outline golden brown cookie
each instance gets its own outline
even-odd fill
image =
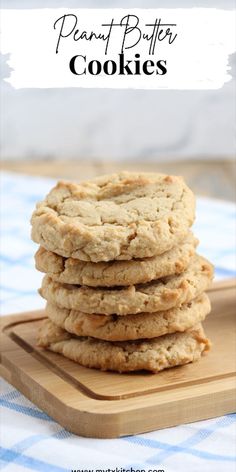
[[[64,258],[57,254],[40,247],[35,256],[36,269],[48,274],[52,279],[61,283],[84,285],[95,287],[127,286],[135,284],[145,283],[159,278],[181,273],[187,268],[195,253],[195,248],[198,242],[191,232],[186,239],[179,245],[160,255],[149,258],[141,259],[133,259],[129,261],[120,261],[100,262],[96,263],[81,261],[71,258]]]
[[[198,360],[204,352],[208,351],[210,347],[210,343],[206,336],[200,323],[190,330],[180,333],[170,334],[148,340],[117,342],[102,341],[97,339],[85,337],[76,337],[68,333],[55,325],[47,319],[43,324],[39,334],[38,344],[52,351],[60,354],[72,360],[85,367],[122,372],[126,372],[140,370],[147,370],[155,373],[167,368],[185,364]]]
[[[43,202],[39,203],[32,216],[32,239],[48,250],[63,256],[93,262],[150,257],[161,254],[177,245],[186,238],[188,231],[194,220],[195,212],[195,201],[194,196],[181,177],[150,173],[138,173],[123,172],[105,176],[79,184],[67,182],[60,182],[51,191]]]
[[[207,289],[211,282],[213,275],[213,266],[204,258],[196,255],[193,259],[186,271],[181,274],[168,277],[140,285],[133,285],[129,287],[121,288],[90,288],[85,286],[81,286],[62,284],[53,280],[47,275],[43,278],[42,286],[39,292],[47,301],[64,308],[79,310],[86,313],[94,313],[107,315],[112,314],[121,315],[134,314],[144,312],[154,312],[168,309],[179,306],[192,300]]]
[[[176,332],[183,332],[204,320],[207,315],[210,311],[210,302],[206,294],[202,294],[196,299],[180,307],[161,312],[153,313],[142,313],[134,315],[121,316],[113,315],[108,316],[104,315],[86,314],[79,311],[60,308],[50,303],[47,303],[46,310],[46,314],[53,323],[69,332],[78,336],[88,336],[108,341],[123,341],[157,337]]]

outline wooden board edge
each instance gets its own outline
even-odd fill
[[[4,378],[23,393],[29,400],[33,402],[67,430],[81,436],[97,438],[113,438],[146,432],[223,415],[235,411],[236,401],[235,378],[224,379],[210,382],[202,386],[184,387],[178,390],[177,394],[152,394],[137,398],[117,401],[105,401],[87,398],[80,392],[71,392],[74,397],[68,405],[49,391],[45,395],[45,390],[38,380],[33,378],[26,372],[22,370],[9,368],[7,361],[0,370]],[[55,386],[57,392],[57,385]]]
[[[218,391],[214,392],[214,382],[211,383],[212,391],[204,392],[204,391],[193,397],[189,389],[182,389],[183,398],[179,399],[177,404],[175,399],[160,405],[153,406],[143,405],[142,409],[128,414],[123,413],[120,416],[120,424],[121,432],[120,436],[143,433],[151,431],[180,425],[216,417],[235,412],[236,406],[236,392],[235,387],[230,381],[228,387],[222,380],[221,387]]]
[[[0,319],[0,332],[3,332],[7,327],[11,328],[10,327],[20,322],[34,321],[41,318],[42,317],[46,316],[45,314],[45,310],[43,309],[37,309],[39,310],[28,311],[24,312],[1,316]],[[30,319],[29,321],[29,317],[30,315]]]
[[[206,292],[210,294],[210,293],[215,291],[232,290],[236,290],[236,279],[234,276],[233,278],[229,278],[222,280],[213,281],[213,282],[210,286],[206,291]],[[236,296],[236,291],[235,294]]]

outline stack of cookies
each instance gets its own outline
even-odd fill
[[[213,277],[213,267],[207,260],[195,253],[197,241],[190,230],[195,214],[194,196],[181,177],[169,176],[161,174],[123,172],[80,183],[59,182],[51,191],[43,202],[39,203],[32,217],[32,239],[40,245],[35,257],[37,269],[46,273],[39,293],[47,300],[46,311],[47,318],[39,331],[39,345],[87,367],[123,372],[145,369],[154,372],[197,360],[209,349],[210,343],[206,337],[201,324],[210,310],[210,301],[205,293]]]

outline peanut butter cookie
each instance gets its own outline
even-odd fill
[[[81,260],[94,262],[116,260],[129,260],[135,258],[145,258],[161,254],[177,245],[185,239],[194,220],[195,212],[195,201],[194,196],[181,177],[150,173],[137,173],[123,172],[97,178],[93,180],[79,184],[67,182],[60,182],[50,192],[44,201],[38,204],[32,216],[32,239],[46,249],[66,257],[70,257]]]

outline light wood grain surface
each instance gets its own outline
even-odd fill
[[[235,197],[236,160],[232,158],[221,160],[208,160],[202,159],[186,160],[171,162],[153,162],[131,161],[118,161],[120,162],[98,160],[94,161],[89,160],[64,160],[54,161],[40,160],[2,161],[0,168],[6,170],[32,175],[45,176],[68,179],[81,180],[89,178],[106,173],[114,172],[122,170],[137,170],[161,172],[179,175],[183,175],[185,179],[192,189],[196,194],[234,201]]]

